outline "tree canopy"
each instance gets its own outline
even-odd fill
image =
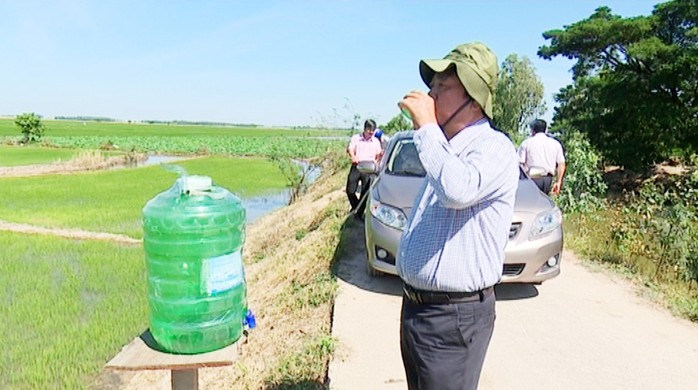
[[[24,113],[24,114],[17,116],[14,123],[20,130],[23,135],[22,143],[38,142],[42,139],[45,129],[40,117],[34,113]]]
[[[538,55],[546,60],[561,56],[577,61],[573,67],[573,84],[562,89],[555,97],[560,106],[555,110],[554,121],[566,123],[587,135],[591,143],[602,152],[609,161],[632,168],[639,168],[677,154],[690,155],[698,150],[698,2],[694,0],[674,0],[656,5],[651,15],[627,18],[614,15],[609,7],[600,7],[588,18],[560,29],[547,31],[543,35],[550,45],[540,47]]]
[[[544,99],[544,86],[537,74],[533,65],[527,57],[520,58],[515,54],[510,54],[502,64],[502,68],[496,90],[494,102],[494,121],[499,128],[514,136],[526,132],[528,125],[531,121],[544,113],[546,109]]]

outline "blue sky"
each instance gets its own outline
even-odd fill
[[[573,62],[559,57],[546,62],[535,55],[540,46],[547,44],[541,33],[587,18],[598,7],[605,4],[622,17],[649,15],[659,0],[566,0],[356,1],[298,1],[71,0],[0,0],[0,116],[33,112],[45,116],[101,116],[124,120],[182,120],[279,125],[344,126],[354,113],[385,123],[398,113],[396,103],[409,89],[425,89],[417,72],[420,58],[441,58],[459,43],[481,41],[491,46],[501,62],[511,53],[530,58],[545,86],[549,120],[552,116],[553,94],[572,81],[569,70]]]

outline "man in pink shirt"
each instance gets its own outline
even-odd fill
[[[356,194],[359,182],[361,182],[361,197],[365,197],[370,185],[370,175],[359,172],[357,166],[359,162],[368,161],[378,162],[377,161],[382,152],[380,140],[374,137],[376,126],[375,120],[370,119],[365,121],[363,133],[353,135],[347,148],[347,152],[351,158],[352,162],[351,168],[347,179],[346,192],[351,206],[351,210],[357,218],[362,219],[365,208],[366,201],[361,202]]]
[[[530,125],[532,135],[522,142],[518,151],[520,162],[543,193],[556,195],[560,192],[566,167],[564,153],[561,143],[546,134],[547,124],[544,120],[536,119]],[[553,177],[555,177],[555,181],[553,184]]]

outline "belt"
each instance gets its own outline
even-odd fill
[[[420,304],[449,304],[456,303],[481,302],[494,293],[494,287],[488,287],[479,291],[469,292],[447,292],[427,291],[415,289],[415,288],[404,283],[403,288],[404,296],[413,303]]]

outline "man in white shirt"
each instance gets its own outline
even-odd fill
[[[546,134],[547,124],[543,119],[536,119],[530,124],[531,132],[531,136],[522,142],[518,151],[519,159],[521,163],[526,171],[542,192],[555,195],[559,194],[562,187],[562,183],[566,167],[564,154],[561,143]],[[553,185],[553,176],[556,178]]]

